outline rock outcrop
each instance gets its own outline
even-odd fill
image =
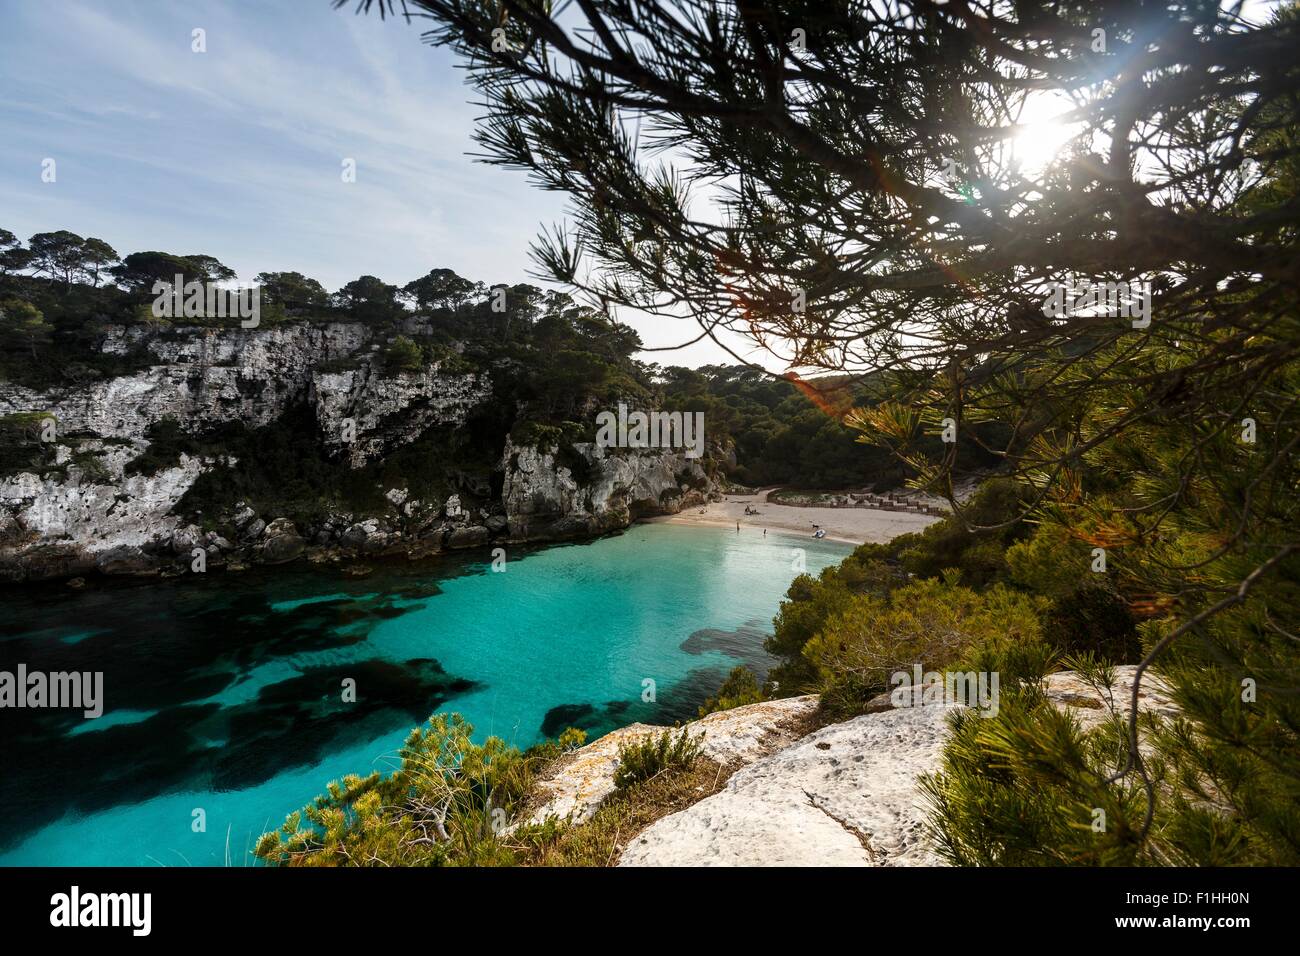
[[[935,865],[942,862],[924,840],[925,810],[915,783],[920,773],[938,767],[947,729],[945,706],[927,706],[867,715],[824,728],[735,774],[720,792],[679,813],[661,819],[635,838],[620,857],[620,865],[859,866]]]
[[[1086,729],[1091,729],[1107,719],[1112,705],[1121,717],[1126,718],[1130,715],[1136,666],[1126,665],[1115,668],[1115,685],[1106,699],[1077,673],[1072,671],[1063,671],[1048,675],[1043,684],[1046,695],[1058,708],[1065,709]],[[1179,713],[1167,685],[1157,676],[1147,671],[1143,676],[1138,695],[1139,712],[1152,714],[1163,719],[1171,719]]]
[[[741,766],[719,792],[682,811],[664,817],[633,837],[622,853],[618,865],[942,866],[943,861],[926,837],[925,804],[917,783],[922,774],[938,771],[954,705],[933,703],[893,708],[885,694],[881,710],[799,736],[818,705],[814,696],[762,703],[714,714],[685,726],[690,734],[704,733],[704,753],[728,767]],[[525,819],[533,824],[553,815],[581,823],[612,793],[619,742],[662,732],[664,728],[633,725],[600,738],[575,752],[541,788],[543,803]],[[1049,675],[1043,686],[1048,699],[1089,728],[1105,718],[1111,702],[1074,672]],[[1165,685],[1149,673],[1143,678],[1139,707],[1164,719],[1177,713]],[[1110,695],[1119,714],[1127,715],[1136,668],[1116,668],[1116,683]]]
[[[358,468],[419,437],[430,425],[461,426],[471,408],[490,398],[490,385],[485,376],[470,374],[453,375],[442,373],[436,363],[418,371],[385,375],[369,364],[340,372],[312,373],[312,400],[326,447]]]
[[[293,560],[302,555],[306,547],[306,542],[299,533],[295,524],[287,519],[276,519],[265,528],[264,534],[260,535],[261,541],[258,547],[263,562],[267,564],[282,564]]]
[[[369,340],[370,331],[361,323],[293,324],[253,330],[180,327],[164,330],[137,327],[110,329],[100,347],[105,354],[122,355],[141,352],[154,363],[133,374],[42,392],[14,385],[0,385],[0,416],[37,410],[57,420],[59,434],[92,434],[103,438],[144,439],[148,427],[169,416],[190,431],[234,421],[254,428],[271,423],[307,393],[315,366],[356,355]]]
[[[723,765],[748,764],[789,744],[801,736],[817,707],[816,696],[805,696],[754,704],[712,714],[688,725],[691,735],[702,735],[703,754]],[[636,723],[611,732],[565,757],[557,770],[537,787],[542,801],[523,822],[539,824],[551,816],[577,824],[591,817],[601,802],[614,792],[613,774],[618,767],[618,747],[669,731],[666,727]]]
[[[585,475],[574,475],[574,468],[557,459],[556,452],[533,446],[516,446],[508,442],[502,459],[505,478],[502,498],[512,540],[551,540],[589,536],[625,527],[638,518],[671,513],[706,502],[712,485],[700,458],[687,458],[683,449],[608,449],[589,442],[573,445]]]
[[[125,475],[125,465],[139,450],[133,445],[108,445],[98,439],[58,448],[58,457],[66,466],[58,479],[24,472],[0,480],[0,580],[70,576],[94,567],[102,573],[138,573],[140,565],[149,563],[144,549],[169,547],[181,520],[171,512],[210,461],[181,454],[178,465],[149,475]],[[93,475],[75,461],[88,454],[96,464]],[[132,561],[123,562],[124,549],[132,549]],[[114,551],[116,557],[100,557]]]

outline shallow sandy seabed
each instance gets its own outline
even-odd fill
[[[852,544],[883,543],[903,533],[917,532],[939,520],[938,516],[863,508],[839,508],[786,506],[767,501],[769,492],[776,489],[763,489],[752,495],[729,494],[723,502],[709,502],[702,515],[699,508],[690,508],[675,515],[654,518],[649,520],[680,524],[735,528],[738,521],[741,535],[761,535],[765,528],[770,533],[783,533],[811,537],[817,524],[826,531],[826,539]],[[756,508],[760,515],[744,515],[746,504]]]

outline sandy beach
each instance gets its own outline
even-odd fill
[[[751,495],[728,494],[723,502],[711,502],[703,509],[693,508],[674,515],[648,519],[661,522],[735,528],[739,521],[741,534],[762,534],[763,530],[811,537],[817,524],[826,531],[826,538],[850,544],[881,543],[908,532],[916,532],[939,520],[937,516],[863,508],[837,508],[786,506],[768,502],[768,493],[776,489],[762,489]],[[759,510],[758,516],[743,514],[747,505]]]

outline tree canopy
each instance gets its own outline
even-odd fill
[[[443,268],[438,268],[404,285],[402,291],[421,310],[433,308],[456,308],[464,303],[481,290],[477,284],[461,277],[452,270]]]
[[[143,251],[130,254],[122,258],[121,263],[110,270],[115,279],[130,291],[137,293],[151,294],[155,282],[175,283],[177,275],[181,275],[185,282],[194,281],[205,282],[234,278],[234,272],[211,256],[183,256],[157,251]]]
[[[301,310],[323,307],[329,305],[329,295],[319,281],[295,271],[260,272],[255,279],[261,286],[262,301],[266,304]]]

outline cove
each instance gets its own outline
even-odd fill
[[[772,662],[760,647],[795,569],[792,549],[800,549],[809,574],[842,559],[852,548],[823,540],[654,523],[591,542],[509,551],[504,573],[493,573],[488,552],[446,557],[416,565],[378,565],[365,579],[307,566],[144,584],[97,583],[81,592],[55,586],[6,590],[0,621],[0,665],[46,671],[103,671],[103,716],[93,721],[67,710],[0,710],[5,770],[0,777],[0,865],[250,865],[255,838],[344,774],[390,769],[405,733],[435,712],[458,711],[474,724],[477,739],[495,734],[522,748],[575,725],[594,737],[634,721],[664,724],[690,719],[732,666],[744,662],[763,674]],[[356,702],[343,702],[343,682],[355,682]],[[646,680],[653,681],[655,701],[642,699]]]

